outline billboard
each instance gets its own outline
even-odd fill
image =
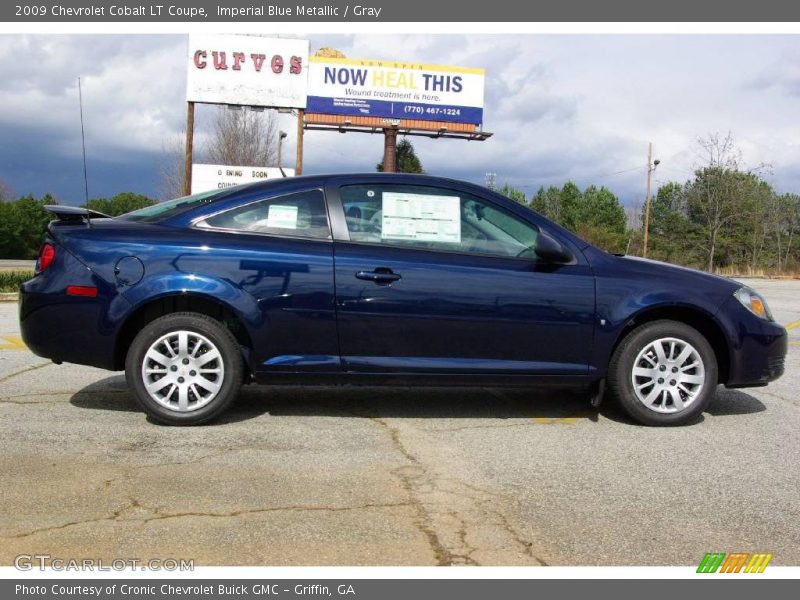
[[[386,61],[320,57],[314,56],[309,58],[307,113],[434,121],[458,123],[481,124],[483,119],[484,82],[485,69]]]
[[[223,189],[257,181],[284,177],[280,169],[276,168],[203,164],[192,164],[191,193],[199,193],[207,191]],[[288,176],[294,176],[294,169],[283,168],[284,173]]]
[[[306,108],[309,41],[305,40],[236,35],[190,34],[189,38],[187,72],[187,101],[204,103],[289,108]]]

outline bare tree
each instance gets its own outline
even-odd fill
[[[785,194],[775,198],[776,210],[772,219],[776,249],[777,261],[777,267],[779,271],[785,268],[790,259],[794,241],[800,231],[800,195],[792,194]]]
[[[739,214],[739,202],[745,182],[740,168],[741,160],[741,152],[736,146],[732,135],[728,133],[724,138],[717,134],[712,134],[698,140],[704,163],[695,173],[695,179],[687,188],[687,197],[689,206],[703,225],[706,233],[707,270],[712,272],[715,265],[715,258],[720,232],[732,222]]]
[[[158,163],[159,184],[157,191],[159,200],[166,200],[179,197],[184,195],[185,142],[185,131],[173,135],[162,142],[161,154]]]
[[[256,166],[263,167],[276,165],[278,124],[274,111],[255,111],[244,109],[235,110],[219,107],[214,123],[212,136],[206,144],[205,153],[209,162],[214,164]]]
[[[12,189],[5,181],[0,179],[0,201],[5,201],[13,199],[15,194]]]
[[[217,164],[234,166],[239,165],[265,167],[274,165],[277,161],[277,142],[278,124],[274,111],[254,111],[244,108],[233,110],[223,107],[218,107],[213,124],[213,131],[203,146],[202,161]],[[183,196],[185,161],[185,130],[163,141],[159,163],[159,182],[158,195],[161,200]],[[198,157],[197,149],[195,145],[195,161]]]

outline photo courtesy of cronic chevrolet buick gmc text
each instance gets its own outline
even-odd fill
[[[597,403],[606,389],[632,419],[648,425],[677,425],[697,419],[721,383],[729,387],[763,386],[782,375],[787,347],[786,329],[775,323],[763,297],[732,280],[658,262],[607,254],[520,204],[485,188],[462,182],[418,175],[365,174],[285,178],[180,198],[114,218],[76,207],[47,207],[58,218],[51,223],[32,279],[21,285],[20,318],[24,343],[42,358],[125,371],[131,391],[153,420],[168,424],[198,424],[217,417],[232,403],[242,383],[285,384],[560,385],[585,386]]]

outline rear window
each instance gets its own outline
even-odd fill
[[[324,196],[322,190],[314,189],[255,201],[212,216],[197,224],[201,227],[255,233],[324,239],[330,237]]]
[[[158,203],[154,205],[130,212],[117,218],[135,221],[153,222],[169,218],[213,201],[236,190],[236,188],[226,188],[222,190],[213,190]]]

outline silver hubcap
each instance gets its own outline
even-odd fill
[[[650,410],[660,413],[677,413],[689,407],[701,393],[705,382],[705,373],[703,361],[695,348],[686,341],[676,338],[661,338],[645,346],[639,353],[634,362],[631,376],[635,393],[639,401]]]
[[[178,412],[188,412],[200,409],[216,397],[221,387],[224,377],[224,365],[221,354],[215,345],[203,335],[192,331],[178,330],[162,336],[152,344],[145,355],[142,366],[142,378],[146,389],[151,398],[166,408]]]

